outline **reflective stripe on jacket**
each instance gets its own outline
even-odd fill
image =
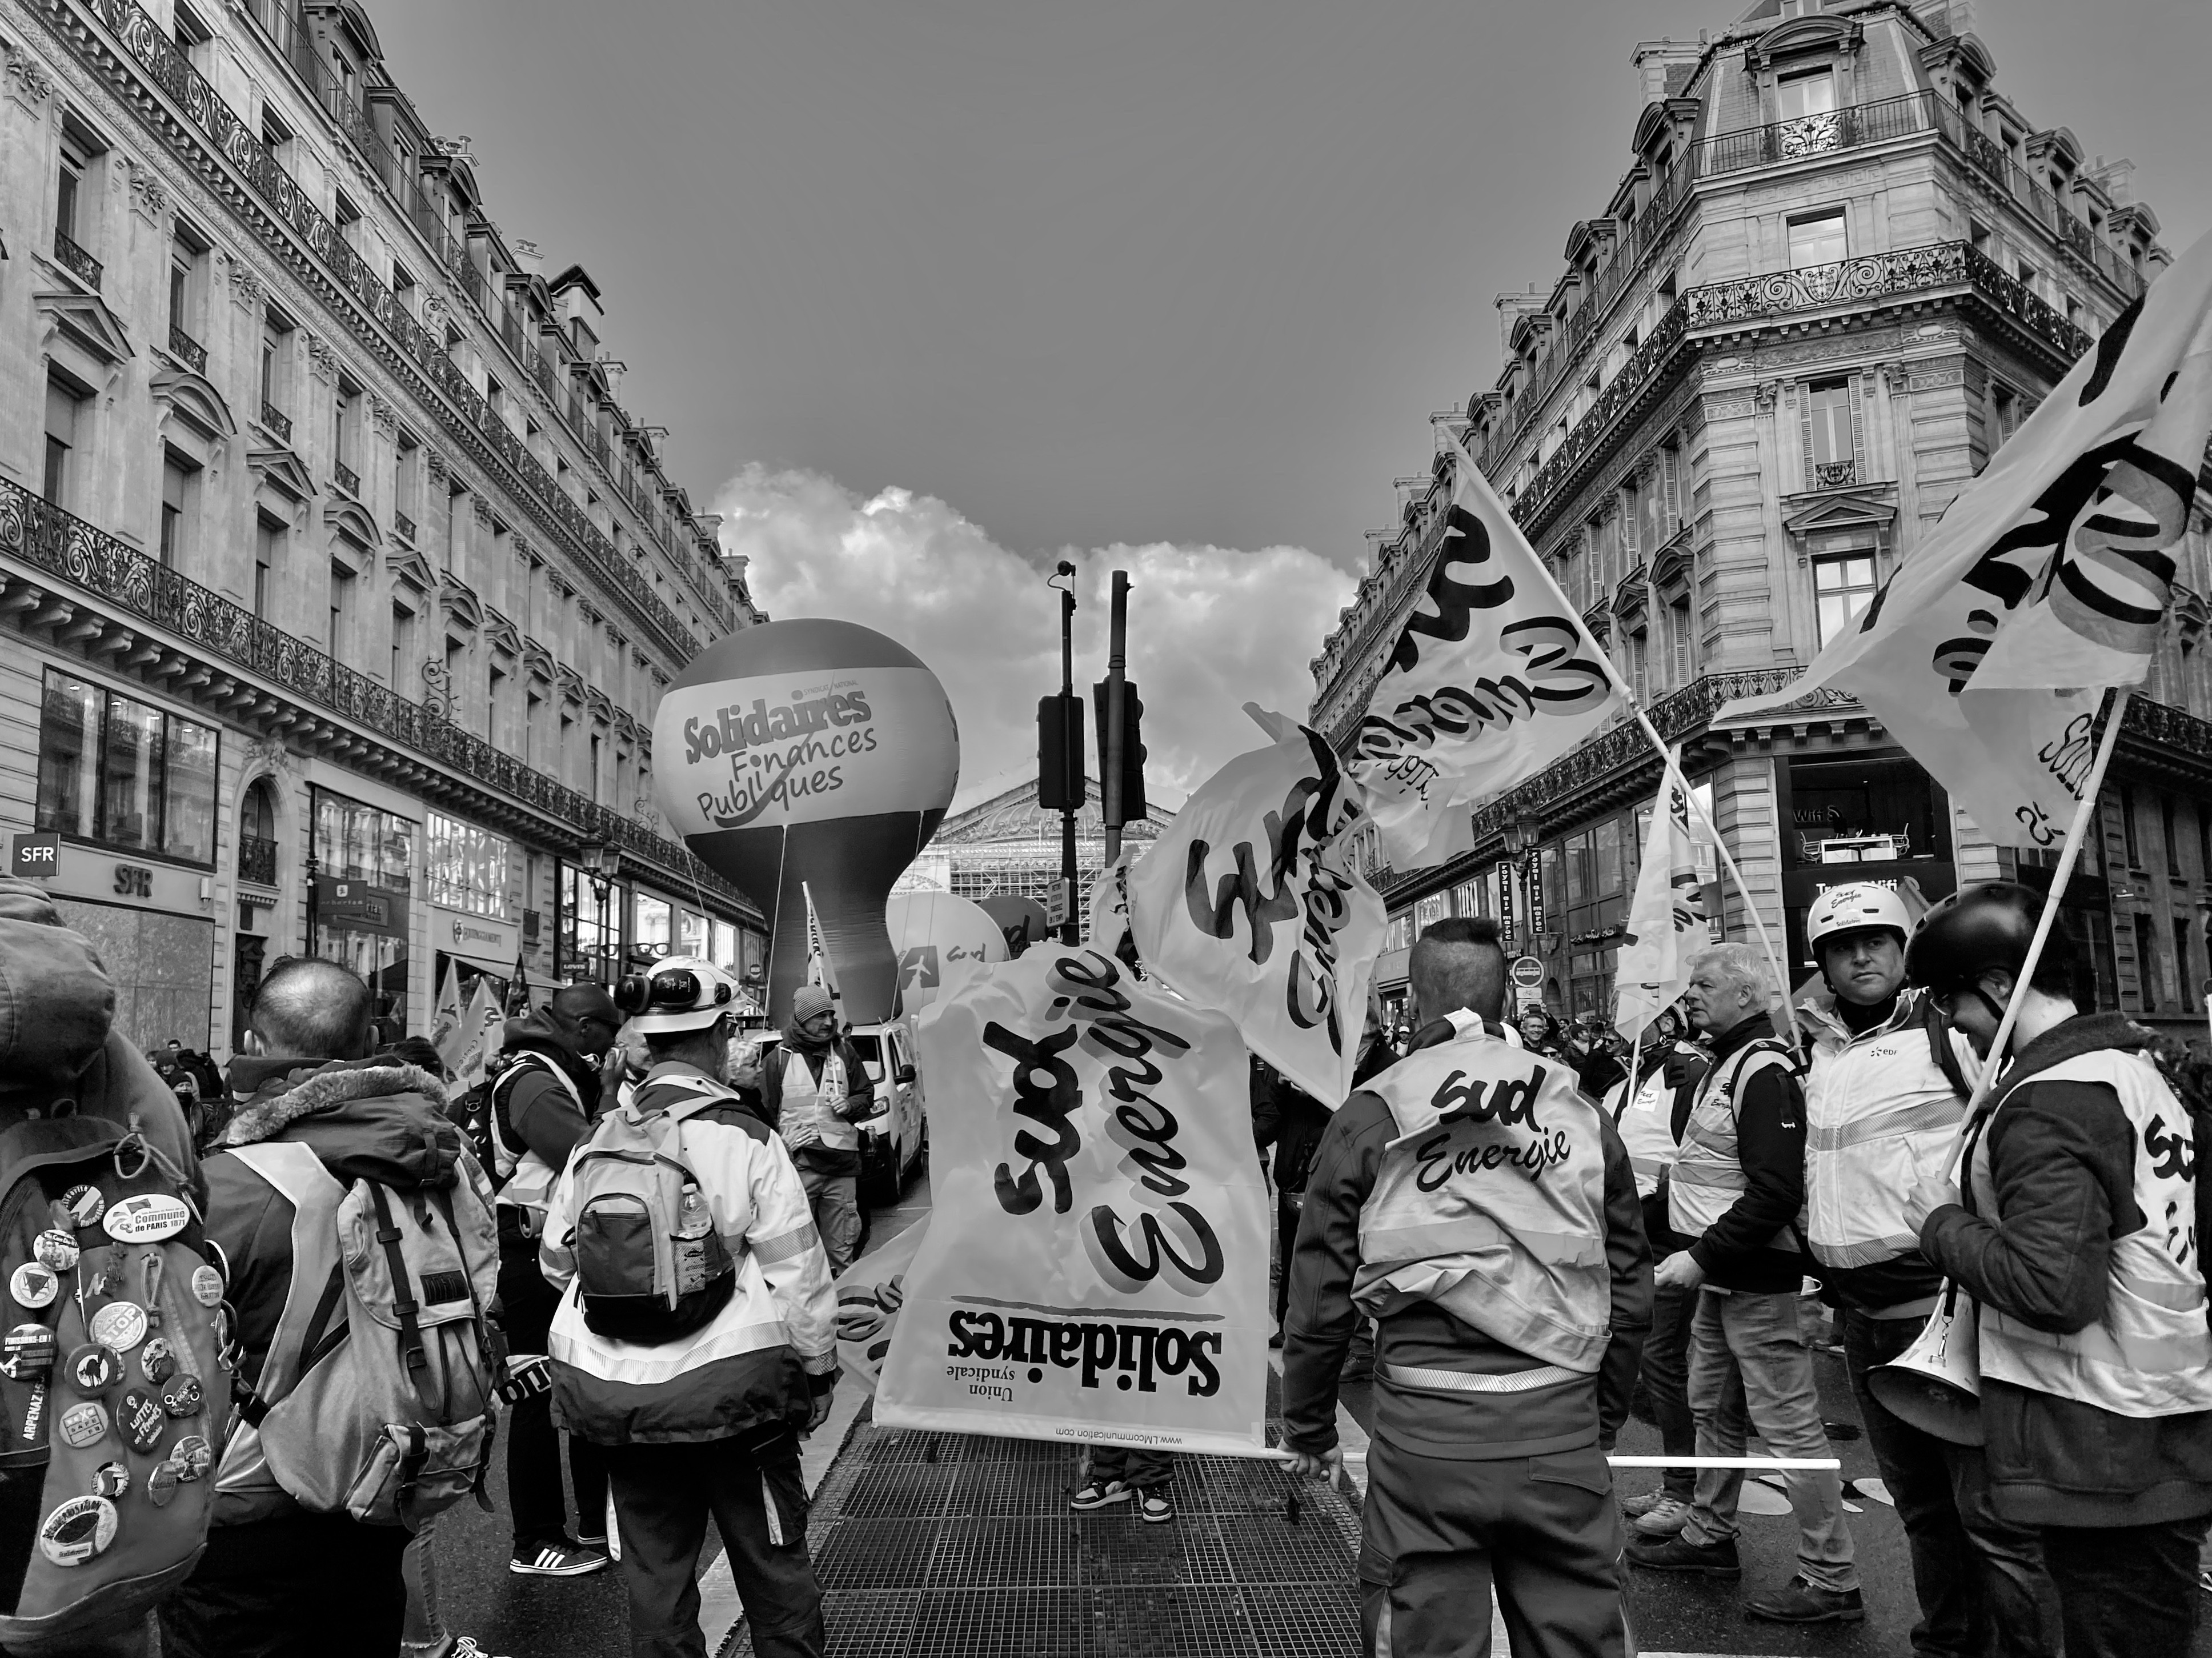
[[[1737,1120],[1741,1090],[1748,1078],[1768,1067],[1793,1068],[1789,1050],[1775,1038],[1760,1037],[1714,1066],[1703,1080],[1692,1108],[1669,1179],[1669,1228],[1684,1240],[1694,1242],[1725,1215],[1749,1189],[1738,1145]],[[1785,1225],[1764,1242],[1767,1248],[1794,1254],[1800,1253],[1792,1230]]]
[[[1984,1376],[2092,1406],[2124,1418],[2148,1418],[2212,1410],[2212,1330],[2207,1324],[2207,1288],[2202,1260],[2190,1242],[2195,1215],[2191,1168],[2203,1174],[2191,1115],[2148,1058],[2109,1048],[2071,1057],[2021,1079],[2025,1084],[2068,1081],[2111,1087],[2136,1135],[2132,1196],[2145,1224],[2111,1242],[2109,1291],[2100,1321],[2069,1335],[2042,1330],[1985,1303],[1979,1311],[1980,1365]],[[1985,1133],[1977,1138],[1970,1174],[1975,1211],[2002,1225]]]
[[[1359,1259],[1351,1298],[1363,1312],[1382,1317],[1417,1302],[1431,1303],[1499,1343],[1535,1359],[1586,1375],[1598,1371],[1607,1345],[1612,1297],[1606,1249],[1605,1154],[1601,1111],[1578,1091],[1573,1070],[1562,1062],[1519,1050],[1474,1027],[1451,1042],[1416,1051],[1368,1084],[1389,1108],[1397,1133],[1383,1151],[1374,1186],[1359,1214]]]
[[[1854,1037],[1825,1008],[1800,1008],[1815,1036],[1807,1082],[1807,1231],[1814,1257],[1830,1267],[1861,1267],[1920,1252],[1917,1234],[1905,1221],[1905,1198],[1922,1179],[1944,1173],[1966,1104],[1933,1054],[1921,993],[1906,991],[1884,1025]]]

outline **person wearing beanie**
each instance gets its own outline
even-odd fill
[[[857,1253],[861,1224],[858,1203],[859,1121],[872,1109],[873,1085],[857,1048],[839,1032],[833,1000],[824,987],[809,983],[796,989],[782,1042],[763,1058],[758,1084],[763,1115],[780,1133],[799,1170],[834,1275],[843,1272]]]
[[[506,1024],[502,1050],[511,1061],[490,1085],[491,1177],[496,1187],[501,1261],[500,1291],[509,1348],[517,1355],[544,1354],[558,1298],[539,1270],[539,1242],[552,1189],[574,1147],[615,1093],[607,1078],[610,1059],[619,1080],[621,1012],[603,987],[587,982],[562,987],[544,1007]],[[569,1530],[560,1463],[560,1438],[546,1394],[534,1393],[511,1406],[506,1428],[509,1499],[515,1534],[509,1570],[525,1576],[575,1576],[602,1570],[611,1562],[605,1535],[607,1477],[600,1448],[571,1435],[568,1455],[579,1516],[574,1534]]]

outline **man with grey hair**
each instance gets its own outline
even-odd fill
[[[1699,1292],[1691,1338],[1688,1388],[1699,1457],[1741,1457],[1746,1412],[1771,1455],[1790,1460],[1830,1456],[1809,1352],[1799,1325],[1798,1297],[1807,1262],[1802,1242],[1807,1120],[1795,1060],[1774,1033],[1761,957],[1747,944],[1724,943],[1696,956],[1685,1000],[1692,1022],[1710,1036],[1713,1061],[1692,1105],[1669,1181],[1669,1226],[1688,1246],[1661,1264],[1656,1281]],[[1862,1621],[1865,1612],[1837,1472],[1789,1469],[1784,1479],[1801,1529],[1798,1573],[1781,1589],[1745,1603],[1752,1618],[1796,1624]],[[1734,1580],[1741,1576],[1735,1539],[1742,1470],[1700,1469],[1691,1516],[1675,1538],[1632,1540],[1626,1558],[1641,1567]],[[1745,1412],[1726,1409],[1740,1388]]]

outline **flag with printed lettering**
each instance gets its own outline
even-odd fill
[[[846,1026],[844,1005],[833,961],[808,883],[801,882],[807,933],[806,982],[824,988],[830,997],[836,1028],[842,1031]]]
[[[1332,1111],[1351,1090],[1371,976],[1385,932],[1385,906],[1356,865],[1352,833],[1366,821],[1361,794],[1320,736],[1282,717],[1250,712],[1283,741],[1233,759],[1199,788],[1127,876],[1128,926],[1144,965],[1188,1000],[1229,1015],[1252,1050]]]
[[[2175,558],[2212,431],[2212,236],[2199,241],[2116,319],[1906,556],[1847,631],[1826,645],[1803,677],[1778,694],[1729,706],[1723,717],[1776,712],[1823,686],[1855,695],[1996,841],[2023,847],[2053,847],[2063,839],[2093,764],[2094,721],[2103,688],[2142,683],[2172,603]]]
[[[467,1010],[449,1039],[447,1049],[441,1049],[441,1057],[456,1075],[457,1087],[464,1090],[479,1086],[485,1081],[489,1062],[503,1048],[505,1012],[493,992],[490,976],[478,975]]]
[[[1431,867],[1473,847],[1472,813],[1476,805],[1528,779],[1602,728],[1628,705],[1605,655],[1475,464],[1453,438],[1455,485],[1425,589],[1395,641],[1358,730],[1350,768],[1364,790],[1390,865],[1401,872]]]
[[[1270,1203],[1251,1143],[1248,1052],[1228,1019],[1138,980],[1109,955],[1045,940],[1012,962],[973,966],[919,1017],[921,1072],[929,1078],[933,1202],[927,1233],[902,1279],[873,1408],[878,1425],[1243,1456],[1266,1456]]]
[[[1711,942],[1704,883],[1690,824],[1688,786],[1679,769],[1679,751],[1670,751],[1652,811],[1638,877],[1615,967],[1617,1030],[1632,1043],[1688,987],[1691,958]]]

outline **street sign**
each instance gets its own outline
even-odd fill
[[[1066,922],[1071,910],[1073,883],[1063,880],[1054,883],[1043,899],[1047,926],[1050,929],[1060,929]]]
[[[11,872],[18,878],[50,878],[58,874],[60,839],[58,832],[20,833],[15,835]]]
[[[1523,989],[1534,988],[1542,985],[1544,975],[1543,965],[1538,958],[1531,956],[1523,956],[1516,958],[1510,965],[1510,975],[1513,984]]]

